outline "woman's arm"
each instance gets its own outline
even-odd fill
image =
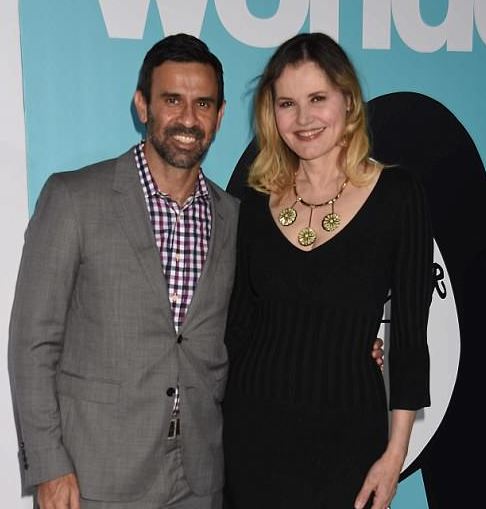
[[[400,473],[407,454],[410,437],[416,410],[430,405],[429,388],[429,358],[427,344],[427,322],[432,290],[433,241],[424,193],[420,185],[408,172],[393,168],[400,189],[395,229],[397,236],[391,284],[391,330],[389,354],[391,426],[388,445],[384,453],[370,468],[355,502],[355,509],[364,508],[370,496],[374,494],[371,509],[386,509],[395,493]]]
[[[373,493],[373,504],[371,509],[386,509],[389,505],[395,493],[400,473],[407,454],[410,437],[413,424],[415,417],[415,411],[409,410],[401,410],[397,409],[392,411],[392,418],[390,436],[387,448],[383,454],[372,466],[369,470],[361,489],[355,501],[355,509],[362,509]]]

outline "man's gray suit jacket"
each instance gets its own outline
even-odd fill
[[[220,490],[223,483],[222,427],[221,406],[227,373],[227,355],[224,343],[226,315],[233,281],[238,208],[237,201],[209,181],[213,221],[208,256],[180,334],[175,333],[164,276],[133,154],[131,150],[119,158],[102,162],[80,170],[52,175],[44,187],[27,230],[10,327],[9,365],[20,446],[19,453],[24,489],[73,471],[78,477],[82,496],[91,500],[120,501],[136,500],[148,491],[162,467],[173,401],[166,391],[179,383],[181,392],[182,451],[184,468],[189,485],[196,494],[201,495]]]

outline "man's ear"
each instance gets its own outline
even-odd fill
[[[145,125],[148,119],[148,106],[146,101],[143,95],[140,90],[137,90],[134,95],[134,102],[138,117],[141,123]]]

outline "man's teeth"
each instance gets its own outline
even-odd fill
[[[193,143],[197,140],[196,139],[194,136],[180,135],[174,135],[174,139],[182,143],[188,144]]]

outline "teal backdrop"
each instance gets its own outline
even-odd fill
[[[30,212],[46,178],[55,171],[71,170],[92,162],[117,155],[139,140],[131,102],[141,61],[147,50],[168,32],[186,31],[201,37],[222,60],[225,71],[227,108],[221,131],[204,163],[205,172],[224,188],[238,159],[252,137],[251,104],[254,83],[277,43],[297,32],[329,28],[349,54],[357,67],[367,100],[394,91],[420,92],[441,102],[460,120],[471,136],[484,162],[486,158],[486,102],[483,97],[486,86],[486,2],[482,0],[215,0],[98,0],[20,0],[20,22],[27,151],[27,180]],[[393,509],[426,509],[427,505],[421,474],[418,470],[400,483]],[[241,19],[231,18],[231,8]]]

